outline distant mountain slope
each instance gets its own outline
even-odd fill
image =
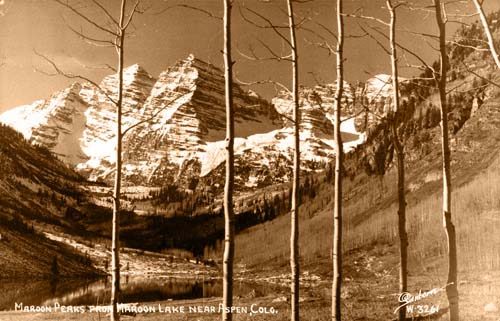
[[[31,144],[24,139],[21,134],[6,126],[0,124],[0,251],[2,258],[0,262],[0,278],[49,276],[54,259],[58,261],[59,273],[63,276],[72,276],[84,274],[95,273],[95,270],[84,257],[74,252],[67,247],[44,237],[39,227],[53,225],[64,227],[70,227],[69,222],[64,219],[68,208],[75,206],[81,193],[77,187],[82,182],[82,177],[77,174],[60,161],[54,158],[48,150]]]

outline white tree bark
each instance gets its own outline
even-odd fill
[[[441,117],[442,158],[443,176],[443,223],[447,237],[448,245],[448,257],[449,261],[448,268],[448,277],[447,281],[448,285],[446,289],[449,305],[450,317],[450,321],[459,321],[459,300],[457,282],[457,256],[456,235],[455,228],[452,222],[451,209],[451,169],[450,165],[451,155],[449,144],[448,119],[448,110],[446,93],[447,81],[446,77],[449,65],[446,44],[446,21],[440,0],[433,0],[435,8],[436,20],[439,30],[440,69],[439,74],[435,78],[439,92]]]
[[[120,320],[120,316],[118,308],[120,293],[120,261],[119,257],[120,247],[120,240],[119,236],[120,226],[120,210],[121,188],[122,164],[122,128],[121,124],[122,114],[123,88],[124,50],[125,30],[124,26],[125,22],[125,14],[126,0],[122,0],[121,4],[119,26],[118,34],[119,34],[117,46],[118,60],[118,97],[116,105],[117,110],[116,137],[116,163],[113,199],[112,240],[112,280],[111,303],[112,307],[111,320],[116,321]]]
[[[500,57],[496,48],[492,34],[481,3],[477,0],[472,0],[476,8],[482,24],[484,29],[484,31],[487,37],[489,48],[495,62],[496,66],[500,69]]]
[[[389,24],[390,32],[389,38],[390,42],[390,46],[392,74],[393,98],[393,105],[394,109],[392,113],[391,126],[392,138],[396,153],[397,162],[398,184],[398,230],[400,242],[400,259],[399,282],[399,293],[407,292],[407,254],[408,240],[406,228],[406,210],[405,187],[405,162],[404,147],[399,139],[397,118],[396,116],[400,109],[399,88],[399,84],[396,33],[396,9],[390,0],[386,0],[386,4],[389,11],[391,19]],[[406,321],[406,307],[399,308],[399,321]]]
[[[234,122],[233,93],[232,89],[233,83],[233,78],[232,69],[233,63],[231,53],[231,16],[232,0],[224,0],[224,16],[223,20],[224,36],[224,46],[225,82],[226,127],[226,171],[224,195],[225,233],[225,245],[223,257],[223,307],[222,320],[227,321],[232,320],[231,308],[233,304],[233,272],[234,250],[234,235],[235,231],[234,224],[233,194],[234,184]]]
[[[342,167],[343,159],[343,145],[340,128],[341,120],[341,111],[343,91],[343,74],[344,70],[343,63],[344,30],[343,13],[343,0],[337,0],[337,46],[336,51],[337,69],[337,86],[335,96],[335,114],[334,135],[336,155],[335,168],[335,180],[334,211],[333,215],[334,223],[333,248],[333,273],[332,296],[332,321],[341,321],[341,297],[342,275],[342,181],[343,171]]]
[[[299,291],[300,279],[299,257],[299,214],[300,198],[299,194],[300,184],[300,123],[298,71],[298,52],[296,38],[296,30],[293,6],[293,0],[287,0],[291,49],[292,69],[292,84],[293,106],[294,140],[293,178],[292,193],[291,223],[290,246],[291,286],[291,321],[298,321],[300,317],[299,312]]]

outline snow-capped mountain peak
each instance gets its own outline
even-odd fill
[[[123,137],[124,184],[159,185],[175,182],[187,185],[193,179],[221,175],[220,170],[225,159],[225,111],[223,70],[213,65],[191,55],[168,68],[155,79],[137,64],[127,67],[124,72],[122,129],[128,133]],[[111,180],[114,176],[116,136],[116,105],[118,82],[117,73],[104,78],[98,87],[88,83],[76,83],[45,100],[37,101],[30,105],[20,106],[0,115],[0,121],[16,128],[29,140],[47,147],[92,180]],[[291,100],[288,94],[282,93],[270,104],[252,91],[246,91],[234,84],[235,127],[236,131],[235,150],[237,161],[237,183],[241,186],[259,185],[287,180],[293,152],[293,131],[287,115],[291,112]],[[302,118],[301,133],[303,166],[307,170],[311,164],[327,161],[334,157],[333,138],[333,95],[336,85],[324,85],[309,89],[304,87],[301,91],[301,106]],[[363,136],[356,132],[353,120],[343,125],[347,147],[362,142]],[[349,84],[344,83],[344,98],[349,107],[342,114],[349,114],[354,100],[354,90]]]

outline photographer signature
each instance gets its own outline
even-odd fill
[[[399,307],[395,309],[394,313],[396,314],[400,309],[414,303],[427,298],[435,295],[445,290],[448,285],[453,284],[451,283],[450,283],[440,288],[434,288],[428,291],[423,292],[420,289],[418,294],[414,295],[408,292],[404,292],[399,294],[398,302],[401,303]]]

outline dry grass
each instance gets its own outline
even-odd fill
[[[500,263],[500,208],[500,157],[488,169],[474,177],[469,183],[454,190],[452,195],[454,221],[457,228],[459,264],[461,270],[486,270],[499,269]],[[344,251],[365,247],[371,247],[378,243],[397,244],[397,214],[395,198],[377,199],[377,181],[372,179],[362,197],[346,206],[344,224]],[[407,213],[407,223],[410,242],[410,261],[416,263],[420,263],[427,258],[444,256],[446,249],[446,237],[442,225],[440,192],[418,198],[418,190],[409,203]],[[236,254],[239,262],[252,266],[263,266],[267,263],[287,264],[289,235],[289,216],[283,216],[272,221],[250,229],[238,235],[236,242]],[[328,257],[331,250],[332,221],[331,216],[331,203],[325,204],[329,199],[327,195],[333,195],[330,187],[325,187],[316,199],[301,206],[300,239],[301,252],[303,263],[312,263],[320,257]],[[391,189],[393,176],[387,176],[385,185]],[[392,195],[390,189],[384,195]],[[428,182],[434,184],[439,182]]]

